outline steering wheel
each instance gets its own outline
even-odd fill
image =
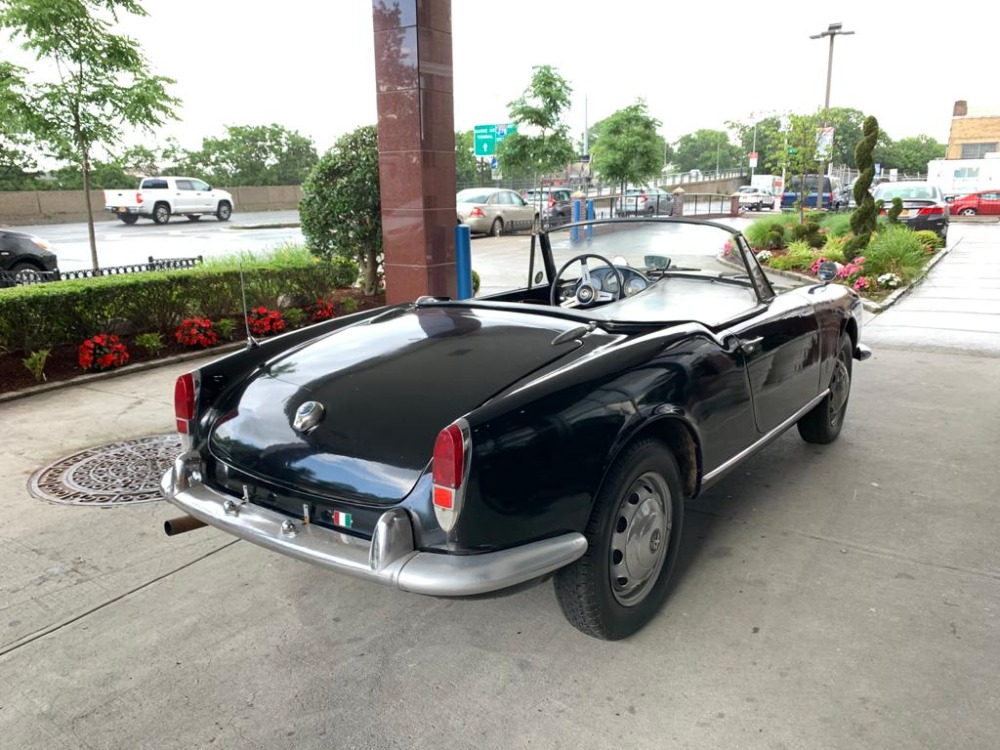
[[[568,308],[588,308],[598,303],[611,302],[620,299],[623,292],[623,278],[619,269],[610,261],[603,256],[591,253],[574,256],[559,269],[552,283],[550,290],[550,305]],[[587,262],[588,257],[599,260],[613,271],[617,279],[617,288],[615,292],[599,291],[592,282]],[[568,283],[560,284],[560,280],[564,272],[572,265],[580,262],[581,277],[579,282],[575,282],[575,289],[569,295]]]

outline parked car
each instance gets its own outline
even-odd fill
[[[161,176],[141,179],[139,188],[133,191],[105,190],[105,210],[113,213],[126,224],[135,224],[140,217],[151,218],[156,224],[166,224],[173,215],[183,215],[193,222],[205,215],[213,215],[220,221],[228,221],[235,205],[232,195],[227,191],[215,189],[202,180],[188,177]]]
[[[739,206],[741,210],[759,211],[763,209],[770,211],[774,207],[775,195],[768,188],[756,186],[741,186],[735,194],[738,198]]]
[[[543,223],[549,226],[555,226],[572,220],[572,191],[567,188],[542,188],[525,190],[522,194],[528,204],[540,209]]]
[[[0,229],[0,286],[5,287],[22,285],[57,279],[59,276],[57,255],[50,249],[48,242],[41,238],[30,234]]]
[[[161,480],[162,493],[186,515],[165,522],[168,535],[206,524],[299,560],[418,594],[456,598],[510,591],[553,577],[558,601],[569,622],[586,634],[607,639],[623,638],[648,623],[662,604],[681,541],[685,500],[696,496],[793,425],[808,443],[830,444],[844,427],[854,361],[871,353],[861,344],[862,309],[858,295],[846,286],[822,282],[778,293],[772,287],[742,235],[724,224],[688,219],[604,219],[523,238],[527,286],[473,300],[433,297],[344,316],[258,342],[177,378],[173,403],[184,450]]]
[[[804,207],[816,208],[817,204],[816,190],[818,182],[817,175],[805,175],[803,188],[803,179],[798,176],[792,177],[782,195],[781,208],[793,208],[801,195]],[[823,176],[822,201],[818,204],[824,209],[838,211],[843,208],[847,208],[850,202],[849,194],[843,187],[839,179],[835,177]]]
[[[964,216],[987,215],[1000,215],[1000,191],[992,190],[982,191],[957,197],[949,202],[951,214]]]
[[[456,203],[458,223],[468,225],[472,233],[493,235],[498,237],[507,232],[526,229],[530,230],[535,226],[539,217],[539,210],[527,202],[520,194],[513,190],[497,188],[470,188],[457,192]]]
[[[930,230],[936,232],[941,239],[946,239],[949,225],[950,209],[939,187],[926,182],[913,181],[880,183],[874,190],[873,197],[883,202],[882,215],[887,214],[894,198],[900,198],[904,207],[898,220],[915,230]]]
[[[673,204],[673,196],[656,187],[628,189],[623,196],[619,196],[616,203],[616,216],[671,216]]]

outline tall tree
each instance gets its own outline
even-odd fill
[[[29,140],[26,136],[24,122],[30,111],[26,98],[24,78],[25,69],[0,60],[0,189],[19,189],[33,177],[26,172],[35,168],[36,164],[31,154]]]
[[[885,148],[877,150],[883,169],[895,168],[902,172],[910,174],[921,173],[926,173],[928,169],[928,164],[931,160],[943,158],[947,147],[926,134],[912,137],[907,137],[887,144]]]
[[[184,162],[186,170],[198,174],[214,184],[227,187],[254,186],[300,185],[319,159],[312,139],[277,124],[261,126],[241,125],[226,127],[226,136],[203,138],[201,149],[187,154]]]
[[[740,147],[741,153],[741,164],[748,165],[748,155],[755,150],[758,154],[756,171],[763,174],[770,173],[781,173],[782,153],[785,135],[782,131],[781,116],[774,114],[759,117],[752,115],[750,121],[728,121],[726,124],[732,132]]]
[[[659,174],[664,164],[664,139],[656,133],[662,123],[649,115],[647,105],[641,99],[634,104],[617,111],[597,124],[598,138],[591,149],[593,169],[604,179],[620,183],[624,191],[626,184],[642,182]]]
[[[828,110],[827,119],[828,125],[834,128],[834,137],[832,151],[832,157],[829,161],[834,164],[842,164],[856,169],[855,148],[862,138],[862,129],[865,118],[865,114],[859,110],[851,108],[833,107]]]
[[[509,116],[518,126],[517,132],[507,135],[497,144],[497,156],[501,169],[508,173],[539,176],[564,169],[576,156],[568,128],[562,121],[563,113],[570,107],[572,90],[568,82],[551,65],[534,66],[531,82],[520,97],[509,103]]]
[[[474,130],[455,133],[456,165],[456,179],[457,183],[471,184],[476,180],[479,167],[479,161],[475,155]]]
[[[730,142],[728,134],[723,130],[701,129],[694,133],[684,135],[676,142],[675,163],[681,171],[699,170],[704,171],[713,171],[717,168],[731,168],[741,164],[741,148]]]
[[[328,260],[338,257],[354,260],[361,269],[366,295],[375,293],[379,285],[383,243],[377,135],[377,126],[370,125],[361,127],[340,137],[329,151],[321,157],[302,186],[302,198],[299,205],[302,231],[312,254]]]
[[[110,147],[120,141],[122,126],[151,130],[173,116],[179,101],[166,92],[171,79],[150,74],[149,65],[136,41],[111,31],[122,13],[145,17],[146,12],[136,0],[6,0],[0,8],[0,26],[38,59],[54,63],[55,79],[29,83],[29,108],[25,128],[50,148],[55,157],[80,164],[83,177],[92,266],[98,268],[98,260],[92,210],[89,199],[91,159],[96,146]]]

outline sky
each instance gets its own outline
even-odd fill
[[[893,139],[924,134],[947,143],[953,103],[959,99],[1000,112],[996,57],[995,3],[973,0],[954,13],[944,6],[848,0],[831,3],[716,1],[712,3],[619,0],[613,3],[549,2],[518,0],[491,3],[452,0],[455,128],[508,122],[507,104],[528,87],[534,65],[551,64],[573,87],[573,105],[563,119],[578,140],[585,127],[642,98],[669,142],[701,128],[724,129],[727,119],[748,122],[776,113],[817,111],[824,104],[830,40],[809,38],[836,22],[855,35],[835,37],[830,107],[851,107],[876,116],[881,126]],[[171,92],[183,100],[179,121],[169,123],[159,135],[175,137],[187,149],[199,148],[203,136],[223,136],[225,125],[278,124],[312,138],[321,153],[341,135],[359,126],[377,122],[371,0],[284,0],[279,4],[176,0],[143,0],[149,17],[125,20],[118,29],[139,41],[154,73],[174,78]],[[0,57],[25,62],[5,41]]]

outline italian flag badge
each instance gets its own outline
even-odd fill
[[[339,526],[347,528],[351,528],[352,524],[352,517],[350,513],[346,513],[339,511],[333,511],[332,516],[332,520],[333,524]]]

